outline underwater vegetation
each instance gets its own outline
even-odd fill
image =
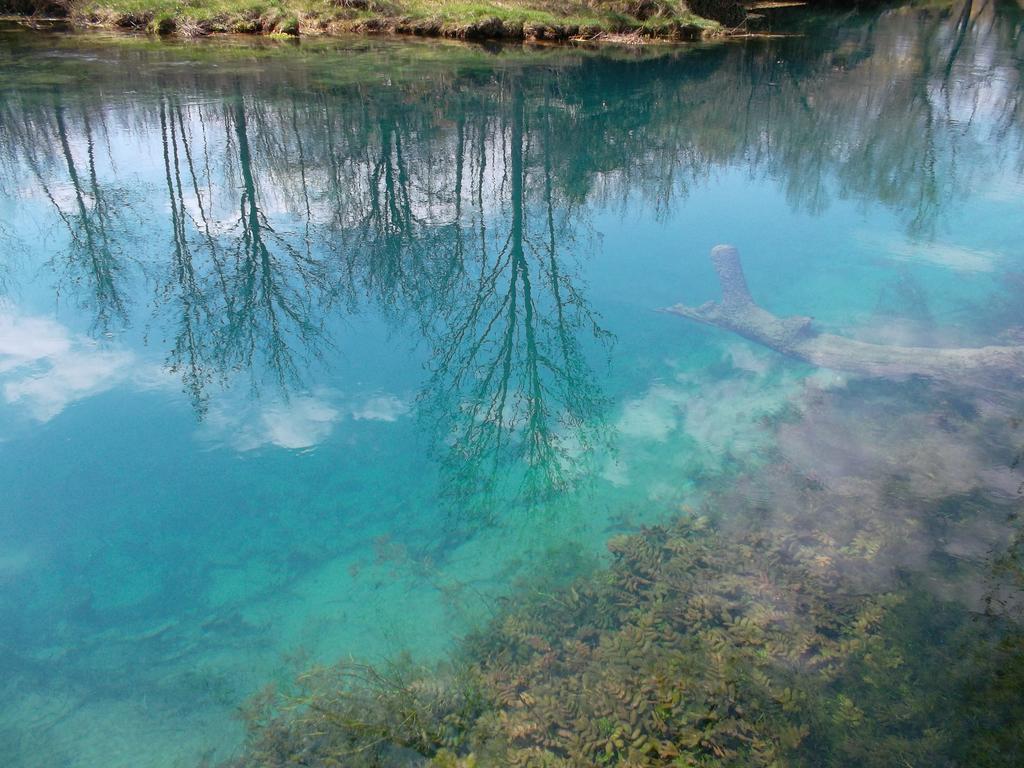
[[[230,767],[325,766],[761,766],[1020,765],[1024,750],[1024,536],[1019,526],[1022,497],[1018,470],[1022,422],[1015,396],[913,379],[900,385],[875,381],[853,382],[836,389],[809,388],[797,411],[772,424],[779,440],[765,468],[726,481],[696,510],[678,509],[665,523],[608,540],[609,563],[567,583],[539,574],[517,587],[488,624],[462,641],[445,666],[427,669],[406,658],[378,668],[349,661],[309,671],[288,688],[265,690],[245,707],[248,737],[244,753]]]
[[[1024,703],[1018,693],[1024,680],[1024,636],[1019,631],[998,637],[994,623],[964,621],[912,582],[889,592],[869,596],[844,589],[837,569],[770,532],[758,531],[739,538],[724,536],[707,518],[683,516],[675,523],[610,540],[613,566],[501,616],[484,631],[466,640],[459,660],[440,671],[419,669],[409,661],[380,670],[347,662],[303,675],[293,691],[265,691],[247,710],[250,735],[246,753],[234,766],[516,765],[537,766],[1016,765],[1024,747]]]

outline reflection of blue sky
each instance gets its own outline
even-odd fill
[[[178,388],[178,380],[161,365],[147,360],[116,341],[103,345],[83,335],[76,335],[53,317],[23,313],[13,303],[0,304],[0,389],[5,403],[21,415],[37,422],[49,422],[74,403],[122,386],[133,391],[161,390],[172,391]],[[409,403],[393,394],[376,392],[348,396],[327,388],[291,396],[275,395],[257,399],[234,395],[229,388],[211,403],[207,416],[197,429],[202,440],[244,452],[268,445],[288,449],[308,449],[324,441],[342,420],[393,422],[409,413]]]

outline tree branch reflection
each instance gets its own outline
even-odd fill
[[[903,9],[846,17],[803,37],[647,55],[643,61],[567,51],[549,58],[550,66],[517,63],[384,85],[376,80],[338,85],[311,62],[251,83],[207,68],[159,70],[125,105],[109,107],[102,80],[44,91],[14,87],[0,103],[0,175],[12,194],[42,208],[68,244],[51,258],[60,290],[72,293],[101,333],[138,318],[140,303],[151,310],[141,322],[164,332],[165,360],[202,418],[213,391],[245,377],[254,396],[267,385],[281,398],[308,385],[307,372],[335,345],[338,322],[355,312],[376,313],[394,327],[411,324],[432,354],[418,408],[432,432],[452,496],[486,500],[511,483],[525,503],[541,504],[573,486],[607,436],[602,425],[606,403],[593,366],[607,354],[612,339],[591,308],[576,262],[586,246],[587,209],[638,198],[663,217],[714,169],[737,165],[780,183],[793,206],[820,213],[835,195],[906,212],[906,231],[927,239],[967,186],[1015,164],[1024,173],[1024,54],[1002,58],[990,83],[983,72],[993,49],[1021,52],[1020,9],[1012,4],[966,0],[951,13]],[[149,169],[126,169],[124,152],[103,137],[113,133],[155,164],[150,227],[134,223]]]

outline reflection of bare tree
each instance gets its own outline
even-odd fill
[[[8,113],[3,120],[9,137],[15,141],[27,168],[55,213],[55,220],[62,223],[68,235],[68,247],[53,257],[51,264],[61,280],[61,287],[67,287],[92,315],[94,330],[106,333],[115,322],[127,322],[128,312],[124,242],[128,233],[129,195],[123,188],[100,182],[97,164],[95,117],[84,107],[77,110],[77,125],[71,126],[63,93],[58,88],[49,104],[40,104],[34,111],[14,116]],[[84,147],[84,162],[72,147],[74,129]]]
[[[210,305],[210,291],[203,278],[194,249],[197,241],[211,263],[217,264],[219,256],[203,200],[187,127],[180,104],[169,98],[162,96],[159,107],[162,149],[172,236],[169,276],[157,299],[178,307],[174,339],[168,358],[170,371],[181,375],[183,384],[199,414],[206,412],[206,388],[213,376],[224,376],[223,366],[214,364],[213,335],[215,320]],[[184,165],[199,220],[190,214],[182,178]]]
[[[211,381],[227,382],[232,372],[248,371],[254,392],[265,381],[271,381],[282,395],[301,380],[305,364],[321,355],[329,340],[323,333],[323,323],[334,289],[328,285],[326,262],[311,249],[308,193],[303,182],[307,223],[303,235],[294,235],[263,209],[258,162],[273,163],[279,152],[288,150],[265,137],[277,131],[278,124],[264,125],[269,115],[262,109],[251,109],[239,89],[219,118],[225,133],[223,144],[215,144],[207,132],[207,125],[218,120],[200,105],[183,106],[174,96],[160,95],[158,109],[171,239],[169,268],[157,298],[159,306],[172,311],[172,343],[168,355],[169,368],[180,375],[198,413],[204,413]],[[215,186],[209,160],[210,154],[222,156],[224,186]],[[241,190],[232,215],[219,213],[232,207],[220,191],[235,188]],[[257,128],[254,152],[253,122]]]
[[[385,114],[372,119],[366,115],[366,127],[376,143],[367,142],[365,159],[366,195],[359,208],[358,218],[352,232],[361,242],[362,247],[349,248],[349,257],[359,254],[356,260],[349,258],[346,265],[350,275],[359,270],[357,281],[365,285],[367,291],[379,299],[382,306],[393,307],[397,304],[422,304],[420,289],[428,270],[426,261],[429,257],[428,239],[433,240],[431,228],[414,213],[411,186],[413,182],[402,134],[410,129],[401,125],[397,115]],[[436,190],[428,190],[428,195],[436,194]]]
[[[114,317],[122,318],[126,316],[125,298],[119,282],[123,272],[122,256],[119,247],[116,217],[116,209],[125,203],[124,197],[100,186],[97,179],[95,149],[92,129],[87,112],[82,117],[87,150],[88,182],[80,179],[69,143],[67,126],[64,119],[64,108],[58,100],[54,110],[58,136],[74,195],[74,212],[61,217],[74,219],[75,224],[68,226],[73,245],[67,255],[69,269],[74,269],[75,273],[90,282],[96,310],[96,324],[105,329]]]
[[[8,290],[8,283],[13,266],[15,252],[24,250],[3,216],[0,216],[0,301]],[[10,198],[14,195],[12,189],[5,183],[7,175],[2,172],[4,160],[0,159],[0,198]],[[0,112],[0,146],[2,146],[5,138],[5,126],[2,112]]]
[[[0,301],[8,293],[10,276],[13,265],[14,254],[16,250],[21,250],[15,237],[6,225],[0,223]]]
[[[470,498],[486,501],[501,481],[519,482],[520,498],[533,505],[571,487],[581,475],[580,464],[600,438],[604,401],[585,358],[579,333],[584,330],[600,340],[608,338],[560,262],[559,241],[567,232],[557,230],[548,127],[531,137],[525,129],[524,95],[519,84],[511,85],[508,137],[509,231],[493,255],[488,254],[486,235],[475,266],[441,309],[441,331],[434,342],[431,360],[432,377],[422,397],[430,413],[435,414],[448,450],[444,461],[450,489],[463,503]],[[538,143],[542,146],[543,207],[536,242],[532,237],[527,186],[530,175],[525,153]]]
[[[315,143],[323,154],[320,166],[328,171],[322,185],[331,216],[322,228],[324,246],[334,254],[346,278],[339,287],[341,298],[353,305],[360,294],[371,297],[376,310],[393,318],[427,319],[432,297],[444,293],[451,279],[445,266],[461,235],[457,209],[454,223],[443,220],[450,211],[450,175],[433,170],[449,150],[444,137],[434,140],[433,118],[422,104],[408,110],[391,103],[377,104],[362,102],[354,116],[341,109],[345,102],[327,106],[304,120],[325,123],[325,135]]]
[[[1019,33],[1024,24],[1024,10],[1019,3],[995,0],[989,0],[977,8],[971,6],[972,15],[963,22],[964,31],[963,38],[966,44],[973,43],[972,35],[977,35],[989,50],[1006,50],[1016,66],[1000,66],[998,72],[999,77],[996,81],[1002,86],[998,95],[993,101],[995,108],[995,125],[990,146],[1005,155],[1000,160],[1015,153],[1018,174],[1024,175],[1024,71],[1024,37]],[[955,50],[957,58],[962,58],[959,47]]]
[[[326,339],[322,334],[323,322],[310,303],[315,291],[327,291],[326,266],[322,261],[297,247],[288,236],[278,231],[261,207],[258,186],[250,144],[246,102],[239,91],[228,109],[227,123],[233,128],[241,186],[238,217],[232,228],[233,242],[226,246],[226,266],[224,292],[226,323],[220,342],[224,359],[230,367],[265,371],[283,388],[300,378],[299,361],[305,352],[318,356]]]
[[[903,9],[862,16],[845,16],[837,23],[815,26],[803,37],[737,49],[691,96],[692,120],[709,127],[695,136],[699,154],[719,163],[743,156],[752,170],[781,180],[792,203],[815,213],[825,209],[831,195],[886,205],[902,216],[910,234],[930,235],[944,214],[957,204],[965,191],[1001,169],[1008,154],[1020,163],[1023,121],[1018,106],[1022,80],[1020,58],[1009,53],[1021,44],[1012,31],[1019,28],[1020,11],[1007,3],[963,3],[952,12]],[[988,143],[987,126],[1002,130],[998,148]],[[993,85],[1008,96],[993,99]]]

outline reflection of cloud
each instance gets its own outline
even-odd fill
[[[21,550],[0,550],[0,584],[13,580],[29,570],[34,560],[27,551]]]
[[[335,409],[313,397],[295,399],[285,405],[274,406],[263,412],[261,420],[265,442],[285,448],[297,449],[311,447],[325,438],[330,432],[339,414]]]
[[[767,374],[771,369],[774,363],[773,353],[768,353],[749,344],[736,343],[731,345],[726,349],[726,353],[734,368],[760,376]]]
[[[882,250],[888,258],[898,261],[914,262],[962,272],[994,272],[1002,259],[999,254],[990,251],[937,242],[921,243],[887,240],[882,240],[871,234],[864,234],[860,238],[867,243]]]
[[[133,357],[129,352],[96,350],[77,353],[69,353],[50,358],[48,368],[4,384],[4,395],[8,403],[24,403],[33,417],[40,421],[48,421],[60,413],[70,403],[108,389],[119,381],[131,364]]]
[[[26,364],[45,358],[67,353],[71,345],[66,330],[54,320],[48,318],[28,317],[18,316],[11,306],[0,304],[0,373],[4,373]]]
[[[0,375],[4,375],[3,391],[5,402],[23,405],[31,416],[40,421],[50,421],[72,402],[109,389],[127,377],[135,358],[129,351],[100,349],[86,338],[73,337],[64,326],[50,318],[19,315],[13,307],[0,304]]]
[[[686,399],[686,393],[661,385],[655,385],[643,397],[628,402],[624,405],[622,414],[617,423],[618,432],[628,437],[653,440],[663,442],[679,427],[681,407]]]
[[[619,449],[613,460],[606,463],[601,474],[606,481],[616,486],[642,484],[659,497],[667,491],[659,484],[667,472],[682,479],[717,473],[748,461],[759,462],[770,445],[773,434],[765,424],[796,403],[807,386],[819,390],[842,386],[844,379],[824,370],[808,377],[785,366],[778,366],[772,358],[755,351],[745,351],[741,345],[733,345],[724,350],[723,361],[732,363],[734,371],[724,375],[720,364],[701,369],[677,371],[674,377],[657,382],[639,397],[625,402],[616,423]],[[682,480],[673,480],[678,497]]]
[[[21,315],[13,306],[0,302],[0,390],[6,403],[22,407],[35,420],[47,422],[61,413],[70,403],[128,383],[135,389],[148,390],[170,386],[176,380],[160,365],[143,363],[134,353],[123,348],[102,348],[86,337],[73,335],[67,328],[51,317]],[[349,415],[356,421],[394,422],[409,412],[408,404],[394,395],[378,393],[348,398],[326,391],[250,403],[229,397],[212,405],[200,433],[207,439],[245,452],[266,445],[290,449],[307,449],[325,440],[339,421]]]
[[[207,438],[227,443],[236,450],[247,451],[268,445],[289,449],[304,449],[312,447],[329,436],[341,414],[321,397],[313,395],[292,396],[288,401],[260,402],[233,409],[227,404],[221,404],[211,407],[202,431]]]
[[[607,458],[601,471],[600,476],[614,486],[622,487],[630,484],[629,474],[627,465],[623,461],[615,459]]]
[[[763,438],[763,418],[778,412],[798,389],[793,375],[770,376],[770,364],[763,365],[757,355],[743,356],[731,348],[727,354],[746,375],[726,378],[707,377],[702,374],[678,374],[674,383],[660,383],[653,386],[641,397],[627,402],[617,423],[619,433],[628,438],[661,443],[685,436],[702,449],[718,454],[734,450],[745,450]],[[749,369],[763,369],[761,374],[751,374]]]
[[[1003,176],[990,180],[981,191],[981,197],[986,200],[999,203],[1018,203],[1024,196],[1024,184],[1015,176]]]
[[[327,439],[339,422],[349,414],[356,420],[368,420],[393,422],[408,412],[408,406],[394,395],[379,395],[351,400],[327,390],[312,393],[292,396],[287,401],[281,400],[259,401],[251,403],[229,400],[212,405],[201,429],[201,436],[212,442],[227,445],[238,451],[249,451],[265,446],[273,446],[294,450],[311,448]]]
[[[936,266],[959,271],[976,272],[991,272],[995,270],[1000,259],[999,255],[993,252],[979,249],[974,249],[948,244],[934,243],[932,244],[907,244],[892,249],[890,255],[895,259],[926,262]]]
[[[394,395],[373,396],[361,404],[352,408],[352,417],[357,420],[371,420],[393,422],[408,412],[410,407]]]

